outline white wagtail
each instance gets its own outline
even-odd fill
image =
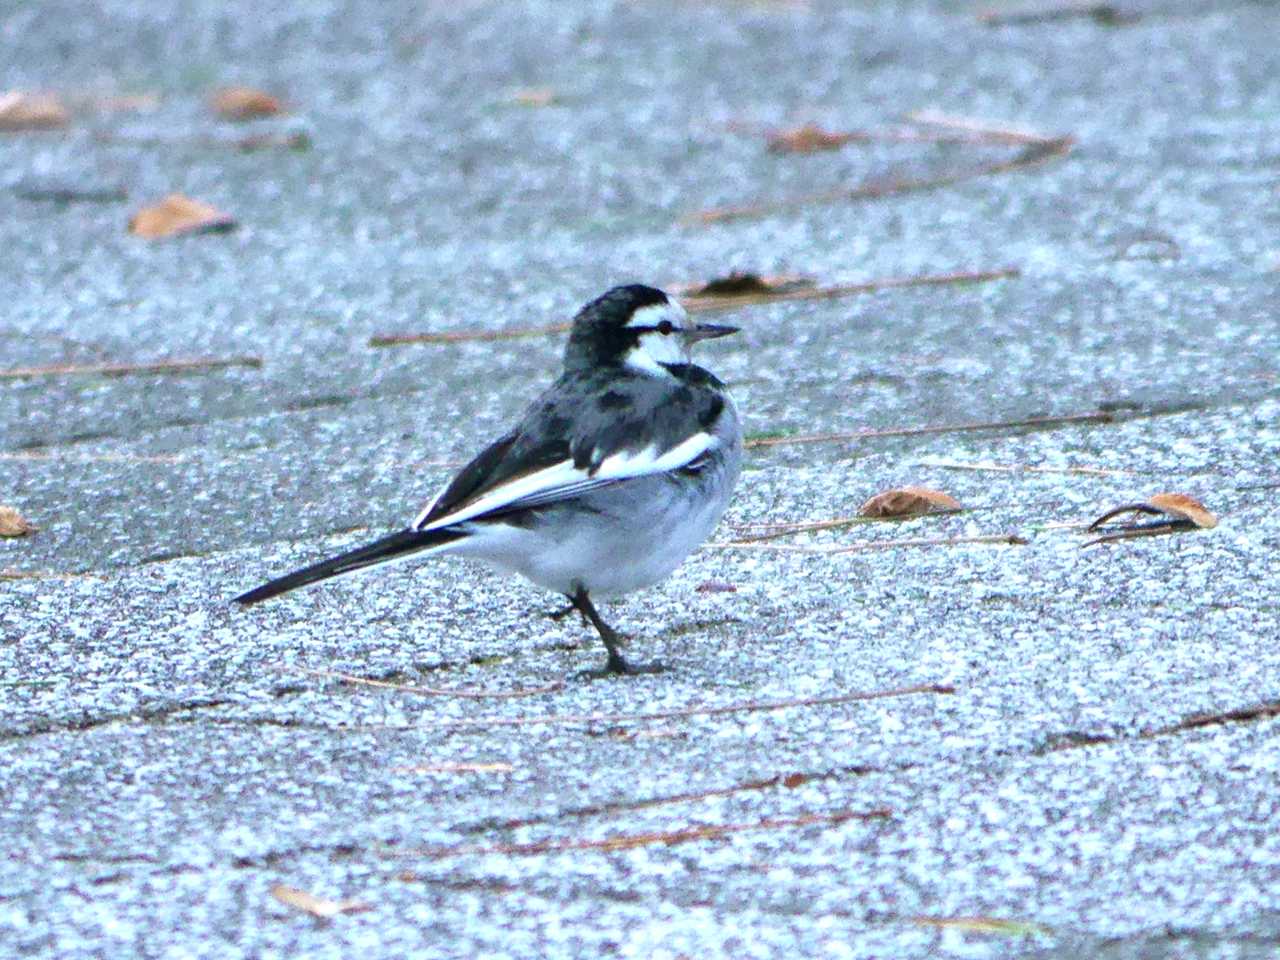
[[[726,507],[739,474],[743,438],[736,410],[721,380],[689,360],[693,343],[737,332],[735,327],[691,323],[682,307],[659,289],[641,285],[618,286],[582,308],[574,319],[560,378],[530,406],[518,423],[466,465],[405,530],[271,581],[235,599],[248,605],[312,583],[413,554],[455,554],[483,560],[563,595],[597,630],[609,654],[602,675],[656,672],[661,665],[632,665],[621,655],[618,635],[600,616],[590,598],[625,594],[664,579],[709,535]]]

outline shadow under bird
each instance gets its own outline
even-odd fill
[[[563,595],[599,633],[608,653],[607,663],[595,675],[646,673],[663,669],[660,664],[633,665],[622,655],[618,634],[600,617],[592,598],[623,595],[663,580],[710,534],[728,503],[740,472],[742,433],[736,409],[721,380],[689,359],[694,343],[736,332],[734,327],[691,323],[682,307],[659,289],[641,285],[615,287],[582,308],[574,319],[559,379],[530,406],[516,425],[471,460],[404,530],[271,581],[234,599],[248,605],[323,580],[414,555],[452,554],[481,560]]]

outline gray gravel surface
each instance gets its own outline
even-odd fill
[[[253,357],[261,363],[168,374],[0,378],[0,498],[40,527],[0,549],[0,954],[53,957],[446,957],[1253,958],[1280,954],[1280,520],[1280,231],[1280,12],[1271,3],[1124,3],[1125,23],[1078,15],[987,27],[963,4],[780,2],[150,4],[41,0],[0,10],[0,90],[59,89],[75,109],[66,131],[0,134],[0,368]],[[740,309],[742,336],[704,348],[703,361],[731,382],[754,439],[877,430],[889,435],[755,447],[725,526],[666,584],[608,607],[639,657],[672,664],[663,676],[589,683],[565,679],[603,656],[582,624],[545,618],[557,599],[461,561],[399,567],[236,611],[226,601],[257,581],[399,525],[556,371],[558,338],[371,348],[372,334],[546,325],[615,282],[683,283],[740,269],[815,275],[823,284],[1009,267],[1018,277]],[[1021,146],[877,141],[807,156],[769,153],[762,132],[812,121],[833,130],[884,129],[921,109],[1075,137],[1071,153],[1040,164],[870,200],[787,204],[789,198],[905,179],[941,178],[1016,157]],[[1091,517],[1162,490],[1195,495],[1221,519],[1217,528],[1082,548]],[[966,512],[725,545],[765,523],[849,517],[873,493],[909,483],[946,489]],[[175,190],[214,204],[240,220],[236,232],[149,243],[126,233],[130,213]],[[291,113],[241,127],[214,119],[205,98],[224,83],[252,83],[282,94]],[[273,896],[278,884],[358,908],[317,919]],[[764,201],[782,207],[722,224],[689,222],[696,210]],[[253,134],[306,134],[310,148],[239,150],[226,143]],[[1019,427],[904,434],[914,428],[1089,415]],[[153,93],[151,110],[106,110],[103,99]],[[81,202],[39,199],[52,188],[99,193]],[[528,89],[553,91],[549,106],[519,104]],[[1023,541],[902,544],[1005,536]]]

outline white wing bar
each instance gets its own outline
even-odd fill
[[[653,446],[634,452],[620,452],[605,458],[594,472],[574,466],[571,460],[558,463],[526,475],[515,477],[468,503],[423,525],[434,503],[428,506],[414,521],[414,528],[425,531],[439,529],[479,517],[494,510],[540,505],[571,497],[611,482],[667,472],[682,467],[718,445],[719,440],[711,434],[700,432],[660,455]]]

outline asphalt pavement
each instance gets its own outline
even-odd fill
[[[949,3],[701,2],[374,4],[40,0],[0,10],[0,91],[57,91],[70,112],[64,127],[0,134],[0,500],[39,529],[0,542],[0,954],[24,957],[403,957],[1264,958],[1280,954],[1280,320],[1280,9],[1269,3],[1041,4],[986,21],[980,7]],[[667,661],[664,675],[583,683],[603,652],[582,623],[545,617],[559,599],[461,560],[397,566],[242,610],[228,600],[259,581],[401,525],[557,372],[563,334],[541,332],[614,283],[696,284],[737,270],[873,290],[747,305],[716,315],[744,332],[701,348],[701,361],[731,384],[753,441],[739,491],[719,532],[666,583],[608,606],[636,658]],[[1092,518],[1163,492],[1196,497],[1217,525],[1087,546]],[[128,233],[132,214],[176,191],[234,216],[236,230],[150,241]],[[852,519],[870,495],[911,484],[947,491],[964,511],[788,532],[775,525]],[[214,116],[210,92],[237,83],[273,92],[287,112],[241,125]],[[770,149],[768,136],[810,124],[844,139],[814,153]],[[418,333],[454,338],[374,347],[380,336]]]

